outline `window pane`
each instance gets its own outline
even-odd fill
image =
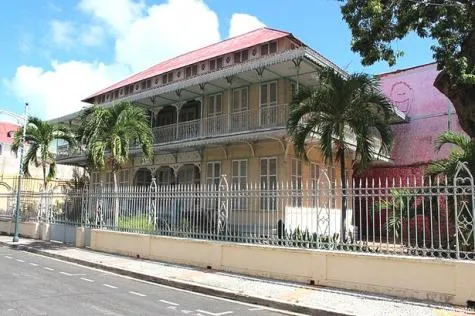
[[[266,84],[262,84],[261,87],[261,102],[259,103],[264,104],[268,103],[267,102],[267,91],[268,93],[267,89],[268,85]]]
[[[273,103],[277,101],[277,84],[274,82],[270,84],[270,102]]]
[[[235,111],[240,109],[240,95],[239,90],[234,90],[233,97],[233,108]]]
[[[263,176],[267,175],[267,159],[261,159],[260,165],[262,166],[260,166],[261,172],[261,176]]]
[[[248,107],[248,92],[247,88],[244,88],[240,91],[242,92],[241,97],[241,109],[247,109]]]
[[[243,177],[247,177],[247,161],[241,161],[240,175]]]
[[[261,46],[261,55],[268,55],[268,46],[269,45],[265,44]]]
[[[269,49],[271,54],[276,52],[277,50],[277,43],[275,42],[271,42],[270,45],[270,49]]]
[[[239,172],[239,161],[233,161],[232,175],[233,177],[237,177]]]
[[[241,62],[240,53],[235,53],[234,56],[234,61],[235,63],[239,63]]]
[[[216,162],[214,166],[214,176],[218,178],[220,177],[220,163]]]
[[[244,50],[243,52],[242,50],[242,59],[241,61],[243,62],[248,60],[248,55],[249,51],[248,50]]]
[[[273,158],[269,160],[269,173],[270,175],[274,175],[278,174],[276,172],[277,166],[277,162],[275,158]]]

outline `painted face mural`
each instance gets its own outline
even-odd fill
[[[395,83],[392,87],[390,94],[390,98],[394,105],[401,111],[406,114],[410,112],[414,99],[414,92],[410,86],[405,82],[400,82]]]

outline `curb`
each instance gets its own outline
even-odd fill
[[[237,301],[245,303],[258,305],[291,312],[309,315],[334,316],[347,316],[356,314],[343,313],[326,309],[318,309],[306,306],[268,299],[266,298],[251,296],[241,293],[236,293],[225,290],[210,287],[156,276],[149,275],[120,268],[109,266],[104,264],[91,262],[86,260],[73,258],[66,256],[52,253],[26,245],[6,243],[0,241],[0,245],[8,246],[9,248],[21,250],[46,256],[52,258],[102,270],[129,277],[158,284],[180,289],[198,293]]]

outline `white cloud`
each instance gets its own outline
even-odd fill
[[[71,22],[51,21],[51,29],[54,42],[63,46],[72,45],[94,46],[102,44],[106,35],[115,40],[115,61],[107,65],[100,62],[74,61],[53,61],[49,67],[19,66],[12,78],[2,79],[5,86],[20,100],[30,102],[34,113],[43,118],[52,118],[62,116],[81,109],[84,105],[80,100],[101,89],[129,75],[131,70],[135,72],[182,53],[219,41],[221,37],[219,33],[219,22],[217,14],[207,6],[204,0],[169,0],[159,5],[146,6],[144,0],[80,0],[78,8],[90,18],[89,24],[75,24]],[[247,14],[237,13],[231,17],[229,35],[234,36],[265,25],[255,17]]]
[[[138,1],[134,0],[81,0],[78,6],[82,11],[109,25],[115,32],[120,33],[127,30],[132,22],[142,17],[145,8],[145,4],[143,0]]]
[[[74,26],[70,21],[64,21],[54,20],[50,22],[52,39],[53,43],[63,47],[69,48],[73,43]]]
[[[86,46],[96,46],[100,45],[103,41],[105,36],[104,31],[104,30],[101,26],[97,25],[90,25],[84,27],[79,37],[80,43]]]
[[[53,61],[51,65],[51,70],[44,70],[43,68],[30,66],[22,66],[18,67],[14,77],[10,79],[4,80],[4,84],[22,101],[28,101],[31,105],[32,114],[48,119],[65,115],[81,109],[85,104],[80,101],[92,93],[122,78],[128,73],[128,69],[118,65],[106,65],[97,62],[91,63],[76,61],[70,61],[63,63]]]
[[[149,7],[145,16],[132,23],[127,31],[120,35],[117,39],[115,48],[117,61],[131,66],[133,71],[139,71],[166,59],[188,51],[202,47],[220,40],[218,15],[201,0],[170,0],[166,3]]]
[[[266,26],[265,24],[256,17],[248,14],[240,13],[234,13],[231,18],[230,22],[229,37],[232,37],[243,34],[250,31]]]

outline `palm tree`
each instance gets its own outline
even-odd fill
[[[148,117],[146,111],[127,102],[123,102],[114,105],[109,108],[100,107],[96,105],[84,109],[80,115],[81,121],[81,125],[78,131],[78,137],[88,153],[88,158],[94,170],[101,170],[107,167],[111,170],[113,177],[114,192],[116,193],[116,198],[114,208],[114,224],[118,226],[119,206],[117,176],[117,172],[129,159],[129,150],[131,144],[138,145],[145,158],[150,159],[152,155],[153,136],[149,118]]]
[[[319,146],[326,163],[331,164],[334,160],[340,162],[340,173],[342,192],[341,240],[345,239],[345,227],[347,206],[345,168],[345,154],[349,149],[348,145],[350,133],[356,137],[356,158],[354,162],[354,167],[359,170],[366,168],[377,153],[389,153],[392,142],[392,135],[389,123],[390,116],[393,111],[393,107],[379,89],[378,80],[366,74],[354,74],[344,77],[330,68],[324,68],[316,72],[320,84],[312,89],[306,88],[300,89],[290,106],[290,112],[287,124],[288,132],[294,143],[297,155],[307,161],[306,148],[307,141],[316,135],[320,137]],[[374,136],[378,133],[382,144],[378,152],[376,146]]]
[[[43,188],[46,189],[48,182],[56,176],[56,166],[55,153],[51,151],[54,141],[60,140],[66,142],[70,146],[75,146],[75,141],[74,137],[68,126],[46,122],[36,117],[29,117],[26,129],[25,141],[28,145],[28,149],[24,158],[22,168],[26,177],[30,176],[29,166],[32,164],[36,167],[42,167],[43,183]],[[22,128],[19,128],[14,135],[11,149],[16,155],[23,141]]]
[[[446,131],[437,138],[435,142],[435,148],[438,153],[441,149],[441,148],[447,145],[451,145],[454,147],[447,158],[432,162],[428,167],[427,171],[428,175],[446,174],[451,181],[455,175],[457,168],[459,162],[467,162],[467,166],[472,174],[475,175],[475,142],[469,137],[465,135],[451,131]]]

